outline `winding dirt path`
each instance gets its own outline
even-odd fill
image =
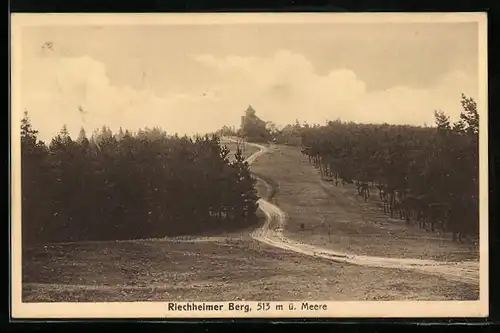
[[[279,248],[300,253],[306,255],[330,260],[336,262],[347,263],[364,266],[418,271],[441,276],[451,280],[458,281],[475,285],[479,285],[479,261],[445,262],[431,260],[367,256],[337,252],[316,246],[302,243],[286,238],[283,233],[287,218],[285,213],[277,206],[261,198],[258,201],[259,208],[263,211],[266,216],[266,220],[263,226],[250,234],[253,238],[263,243]],[[258,157],[271,152],[270,148],[258,144],[247,142],[247,144],[261,149],[244,160],[249,164],[253,163]],[[229,138],[225,138],[232,142],[237,140]],[[269,185],[265,180],[259,179],[268,185]]]

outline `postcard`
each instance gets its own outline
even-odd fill
[[[305,318],[488,317],[488,228],[487,17],[485,13],[291,13],[109,14],[12,14],[11,73],[11,271],[12,317],[17,318]]]

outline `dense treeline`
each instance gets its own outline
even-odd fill
[[[476,236],[479,230],[479,164],[478,141],[479,118],[475,101],[462,95],[463,111],[458,121],[452,124],[448,116],[440,111],[435,113],[436,127],[426,127],[346,123],[339,121],[330,122],[324,126],[302,126],[300,130],[303,146],[303,153],[309,157],[309,161],[319,168],[322,176],[336,184],[356,183],[359,194],[368,200],[371,184],[376,186],[384,206],[384,211],[393,216],[398,216],[410,223],[417,221],[419,226],[434,231],[451,232],[453,239],[461,240],[465,235]]]
[[[227,136],[232,137],[239,136],[241,131],[236,129],[234,126],[230,127],[230,126],[225,125],[220,129],[218,130],[214,133],[218,136]]]
[[[193,233],[222,228],[235,228],[247,226],[255,222],[258,197],[254,188],[255,180],[251,177],[248,166],[238,150],[233,161],[228,159],[229,149],[221,145],[218,136],[190,138],[166,135],[160,128],[146,129],[134,134],[124,130],[114,135],[106,126],[96,132],[88,139],[83,129],[76,141],[72,139],[65,128],[47,145],[38,139],[26,112],[21,128],[22,162],[22,221],[23,239],[24,243],[67,241],[124,239],[170,236]]]
[[[301,131],[302,127],[300,123],[299,123],[297,119],[294,125],[288,125],[281,129],[276,129],[273,133],[273,141],[278,144],[281,144],[295,146],[300,146],[302,142]]]

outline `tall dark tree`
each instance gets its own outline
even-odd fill
[[[22,215],[23,225],[22,230],[23,242],[30,243],[38,238],[45,232],[49,231],[47,227],[43,222],[50,217],[50,193],[45,182],[53,180],[48,163],[48,150],[44,143],[37,139],[38,132],[33,128],[27,111],[25,109],[24,116],[21,121],[21,165],[22,205]]]

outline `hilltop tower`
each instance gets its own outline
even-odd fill
[[[251,105],[249,105],[245,112],[245,115],[241,116],[241,127],[243,128],[245,124],[246,121],[251,121],[257,119],[256,112]]]
[[[250,140],[261,141],[266,141],[268,134],[266,130],[266,123],[261,118],[257,117],[255,109],[250,105],[245,111],[245,115],[241,117],[241,128],[243,136]]]

